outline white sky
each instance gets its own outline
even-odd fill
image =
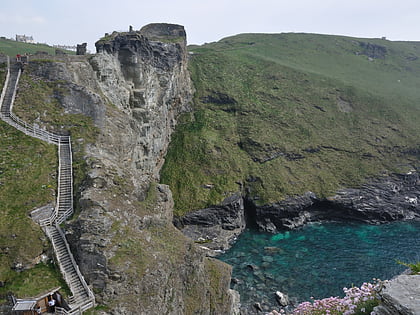
[[[88,42],[88,50],[95,51],[94,43],[107,32],[109,33],[115,30],[127,30],[131,24],[136,30],[149,23],[159,22],[174,23],[184,25],[187,32],[188,44],[200,44],[219,40],[224,37],[241,33],[266,33],[299,32],[343,35],[368,38],[385,36],[391,40],[411,40],[420,41],[420,0],[241,0],[108,0],[3,0],[0,9],[0,36],[11,38],[18,34],[32,35],[35,41],[50,44],[73,44]]]

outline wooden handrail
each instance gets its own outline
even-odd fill
[[[65,270],[64,266],[59,257],[59,250],[56,246],[54,239],[54,235],[51,234],[49,227],[55,228],[64,244],[67,254],[84,290],[88,297],[83,303],[77,302],[73,309],[67,310],[57,307],[56,314],[82,314],[82,312],[94,306],[95,298],[93,293],[87,284],[72,254],[68,243],[64,234],[59,225],[73,214],[73,188],[72,151],[71,140],[70,136],[61,136],[27,123],[23,120],[13,114],[12,110],[21,73],[21,69],[19,69],[16,77],[16,81],[14,85],[9,107],[4,109],[4,101],[7,90],[10,84],[10,60],[8,56],[7,63],[8,62],[6,79],[0,98],[0,118],[12,126],[30,136],[40,139],[49,143],[57,145],[58,149],[59,164],[58,171],[58,182],[56,207],[49,217],[39,221],[39,223],[45,230],[52,242],[62,274],[74,295],[77,291],[72,286],[72,282]],[[62,149],[67,150],[64,158],[62,155]],[[61,200],[62,195],[66,200]],[[65,191],[61,191],[64,187]]]
[[[57,223],[56,228],[57,230],[64,241],[65,246],[68,251],[72,264],[73,265],[80,280],[85,290],[88,294],[89,298],[94,299],[94,296],[92,292],[85,281],[83,276],[80,271],[78,266],[72,254],[68,243],[63,232],[58,224]]]

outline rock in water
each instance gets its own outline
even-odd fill
[[[258,302],[254,304],[254,306],[257,311],[262,312],[263,310],[260,303]]]
[[[287,306],[289,304],[289,300],[288,295],[285,294],[279,291],[276,291],[275,294],[276,299],[280,306]]]

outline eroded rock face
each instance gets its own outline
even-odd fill
[[[309,192],[297,198],[290,198],[274,204],[259,206],[255,206],[255,220],[258,227],[262,230],[274,233],[278,230],[291,229],[302,226],[309,222],[315,222],[332,220],[345,221],[357,221],[372,224],[377,224],[400,220],[420,219],[420,177],[418,172],[412,171],[406,174],[398,174],[374,179],[357,189],[345,189],[338,191],[335,196],[325,199],[320,199],[314,194]]]
[[[83,114],[92,118],[96,125],[100,127],[103,125],[105,118],[105,106],[104,101],[100,95],[101,91],[91,66],[86,58],[73,58],[68,56],[57,62],[51,61],[33,61],[28,64],[28,71],[35,77],[42,80],[55,82],[59,81],[63,88],[65,88],[65,92],[54,96],[65,109],[67,113],[76,114]]]
[[[379,306],[375,308],[375,313],[379,315],[420,315],[420,275],[401,275],[386,283],[380,294],[381,298],[381,302]]]
[[[207,254],[214,255],[223,250],[227,250],[234,241],[242,232],[245,228],[246,224],[245,220],[244,201],[239,193],[224,200],[221,205],[211,207],[191,212],[180,218],[175,218],[175,225],[188,237],[197,242],[202,244],[202,247],[210,250]]]
[[[246,225],[246,221],[260,230],[273,233],[287,229],[293,229],[301,227],[311,222],[338,221],[356,221],[371,224],[378,224],[401,220],[420,219],[420,176],[418,172],[412,171],[407,174],[395,174],[374,179],[357,189],[345,189],[338,191],[336,195],[329,198],[318,198],[313,192],[307,192],[301,196],[291,197],[276,203],[258,206],[251,199],[244,197],[239,193],[226,199],[222,204],[199,210],[193,211],[180,218],[175,218],[175,224],[185,235],[209,249],[208,255],[216,255],[221,250],[227,250]]]
[[[154,35],[153,41],[141,32],[116,33],[97,43],[98,53],[80,64],[66,65],[66,71],[59,67],[41,70],[47,78],[50,72],[57,76],[63,75],[71,82],[88,90],[94,87],[98,90],[98,95],[105,96],[101,110],[85,110],[84,113],[93,116],[100,131],[96,141],[86,146],[87,177],[79,192],[77,203],[79,215],[66,226],[67,236],[74,255],[87,281],[93,288],[97,303],[106,306],[101,314],[227,314],[233,312],[233,301],[237,300],[229,289],[231,269],[227,264],[205,257],[205,252],[185,237],[172,224],[173,199],[168,186],[156,184],[170,138],[176,124],[177,115],[188,108],[192,92],[187,65],[187,58],[185,36],[180,36],[184,27],[165,25],[164,29],[178,30],[173,34],[167,32],[161,35],[168,41],[162,42],[155,40],[161,31],[159,25],[153,25],[147,29]],[[70,111],[77,100],[78,88],[69,94],[66,108]],[[72,67],[78,70],[70,74],[66,72]]]
[[[91,59],[91,63],[97,74],[98,80],[104,94],[125,116],[117,128],[123,128],[117,133],[110,133],[106,136],[112,138],[106,141],[119,145],[124,145],[124,152],[120,152],[121,157],[120,161],[125,159],[126,167],[139,170],[137,182],[147,181],[151,178],[157,179],[169,141],[170,135],[174,129],[177,115],[189,108],[189,102],[192,95],[191,85],[187,65],[187,57],[185,36],[175,38],[179,40],[173,43],[165,43],[150,40],[139,31],[119,34],[114,34],[111,40],[107,41],[102,40],[96,43],[98,53]],[[115,119],[110,119],[108,124],[116,124]],[[173,26],[175,30],[181,26]]]

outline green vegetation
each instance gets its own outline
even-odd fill
[[[30,297],[36,296],[53,288],[61,287],[60,292],[65,296],[70,295],[70,291],[61,276],[60,272],[55,265],[41,263],[30,269],[15,274],[12,281],[6,283],[6,285],[0,288],[0,301],[6,297],[9,292],[13,292],[14,295],[19,298]]]
[[[70,87],[66,81],[49,81],[43,80],[31,74],[30,67],[22,74],[19,85],[19,92],[16,99],[14,107],[14,113],[25,121],[31,124],[36,123],[46,127],[50,131],[58,133],[69,132],[72,137],[74,184],[75,192],[82,182],[86,173],[86,167],[85,160],[83,159],[85,143],[93,142],[97,134],[97,130],[92,121],[92,119],[82,114],[73,114],[65,113],[65,110],[60,103],[60,98],[70,93]],[[37,62],[31,61],[31,67],[36,67]]]
[[[114,31],[113,33],[109,34],[107,34],[98,40],[97,43],[103,44],[104,43],[112,40],[119,34],[121,33]],[[127,32],[126,32],[122,34],[127,34]]]
[[[209,286],[211,293],[212,299],[210,299],[210,308],[212,309],[219,310],[219,312],[223,312],[223,305],[230,305],[229,297],[219,288],[227,287],[230,282],[231,271],[230,267],[218,260],[210,258],[206,258],[205,263],[207,274],[206,278],[209,282]]]
[[[149,34],[148,33],[147,38],[152,41],[157,41],[167,43],[177,43],[185,40],[185,37],[179,36],[175,36],[155,35]],[[97,43],[102,44],[103,44],[112,40],[117,36],[121,35],[122,36],[126,36],[130,34],[129,32],[118,32],[114,31],[113,33],[105,35],[97,41]]]
[[[31,210],[54,201],[57,182],[57,147],[27,136],[4,123],[0,120],[0,214],[2,218],[0,222],[0,279],[5,285],[0,294],[0,298],[4,299],[4,294],[11,291],[21,297],[28,295],[36,295],[48,289],[64,285],[63,281],[59,272],[50,266],[36,265],[35,258],[52,248],[40,227],[30,219],[29,214]],[[75,186],[78,187],[85,175],[85,164],[83,160],[83,148],[85,141],[92,141],[96,131],[91,120],[81,115],[65,115],[64,110],[57,100],[60,93],[68,93],[68,88],[65,82],[46,82],[30,75],[30,70],[26,69],[21,78],[18,95],[14,107],[14,112],[28,122],[46,125],[53,131],[70,130],[73,136],[74,168]],[[3,84],[6,70],[0,66],[0,83]],[[12,268],[31,268],[19,273]]]
[[[6,78],[7,64],[5,63],[0,63],[0,94],[1,92]]]
[[[56,48],[43,44],[34,44],[21,42],[17,42],[13,40],[0,38],[0,53],[3,53],[12,57],[16,56],[18,54],[22,55],[26,53],[30,54],[34,54],[38,52],[46,52],[50,55],[55,55]],[[63,50],[68,54],[75,54],[75,51],[71,51]]]
[[[385,172],[404,171],[419,162],[415,153],[418,147],[420,96],[417,87],[420,83],[420,42],[395,42],[309,34],[288,34],[266,35],[245,34],[224,39],[219,42],[191,48],[193,55],[190,62],[190,69],[195,89],[193,112],[183,115],[175,133],[161,174],[163,183],[170,185],[175,199],[176,215],[218,203],[235,191],[242,191],[262,204],[312,191],[322,197],[332,195],[338,188],[357,186],[367,178]]]
[[[411,274],[420,274],[420,262],[414,263],[407,263],[397,260],[397,263],[404,266],[409,268],[411,272]]]
[[[20,263],[24,266],[31,264],[33,259],[43,253],[48,247],[48,241],[41,229],[29,217],[30,211],[37,207],[42,206],[55,200],[57,160],[56,147],[29,137],[0,121],[0,214],[2,219],[0,223],[0,281],[5,282],[7,286],[10,280],[14,284],[14,277],[20,274],[10,268]],[[46,273],[45,278],[45,283],[49,283],[48,279],[53,276]]]

